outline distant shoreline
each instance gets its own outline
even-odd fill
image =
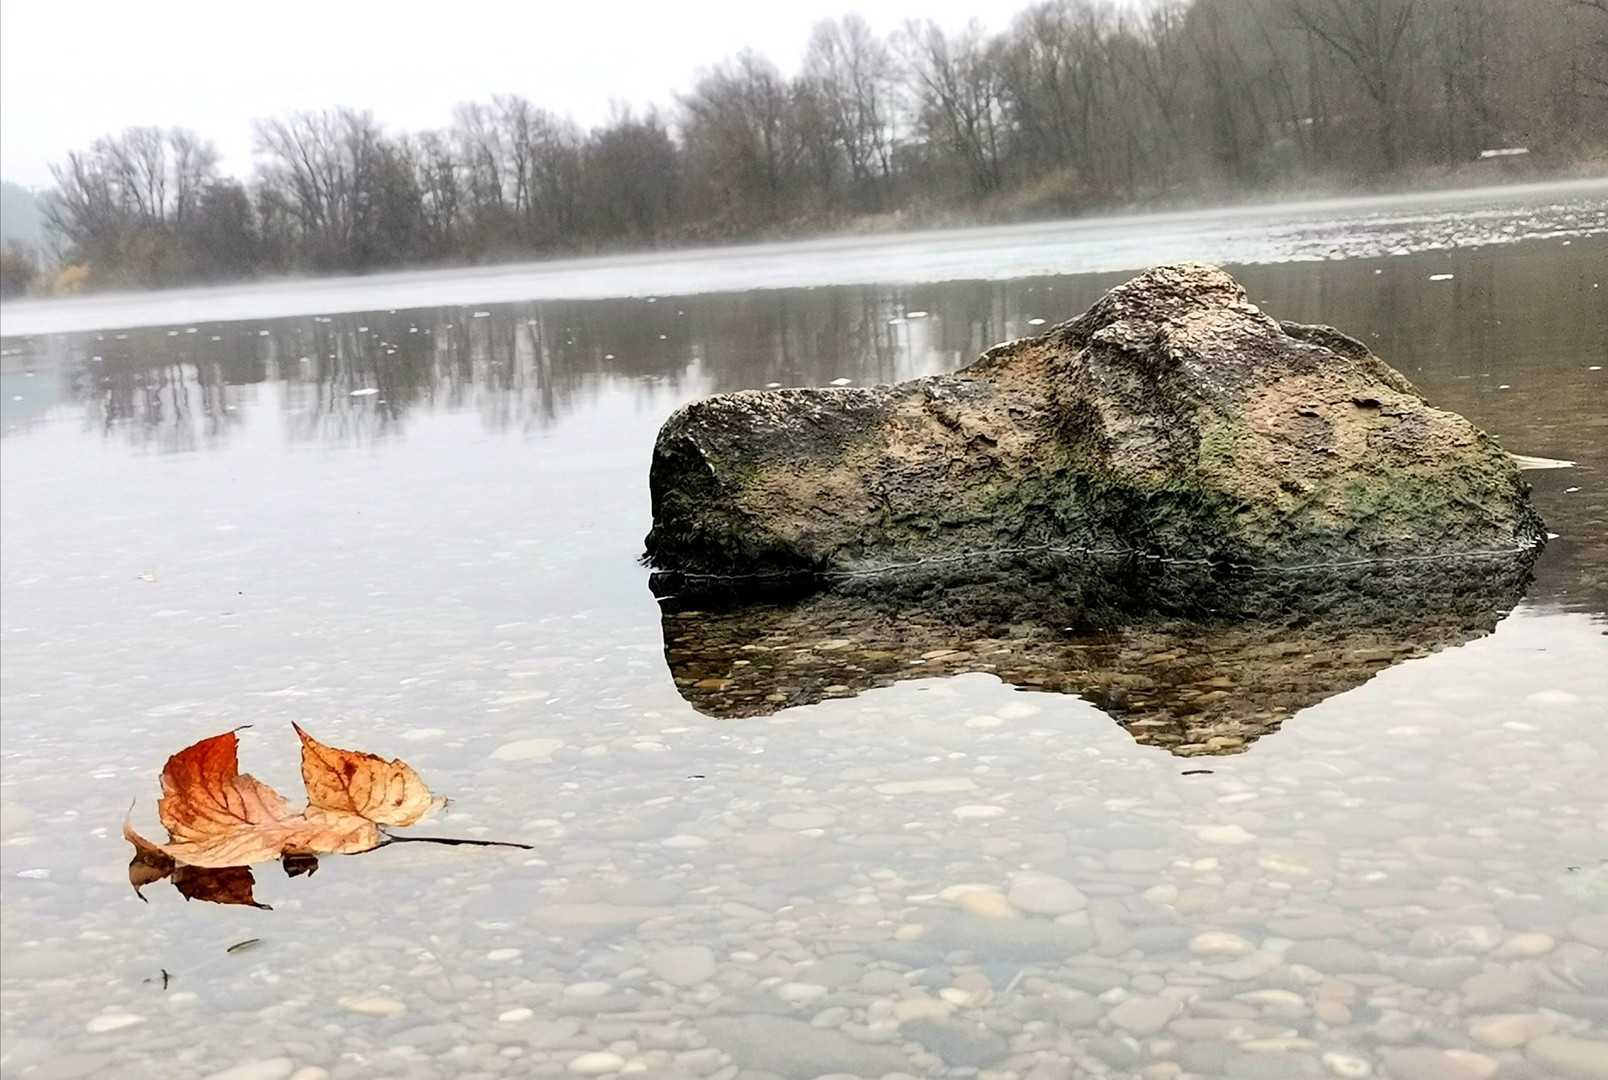
[[[1293,196],[1284,200],[1093,215],[1075,218],[828,234],[471,266],[411,268],[356,275],[259,279],[216,285],[0,301],[0,337],[350,313],[373,310],[541,301],[588,300],[864,284],[910,284],[1136,270],[1158,262],[1196,258],[1230,265],[1388,255],[1389,250],[1335,248],[1348,235],[1335,220],[1388,212],[1405,220],[1440,218],[1448,211],[1545,201],[1560,196],[1603,207],[1590,224],[1567,235],[1608,234],[1608,176],[1594,176],[1458,189],[1434,188],[1334,197]],[[1454,247],[1501,243],[1527,237],[1475,231]],[[1438,250],[1448,245],[1438,239],[1411,250]]]

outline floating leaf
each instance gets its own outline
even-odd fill
[[[158,804],[158,813],[174,842],[161,847],[165,853],[190,866],[222,868],[280,859],[284,853],[357,853],[373,849],[381,842],[375,822],[353,813],[311,808],[305,813],[297,813],[277,792],[249,775],[238,773],[237,734],[231,732],[196,743],[170,758],[162,774],[163,797]]]
[[[297,724],[292,724],[302,742],[302,777],[308,792],[310,811],[315,808],[343,814],[354,814],[380,824],[396,826],[409,826],[422,819],[434,806],[430,791],[415,771],[399,759],[387,761],[373,754],[330,747],[313,738]]]
[[[169,758],[162,772],[158,815],[170,834],[168,844],[156,844],[142,837],[125,821],[124,834],[136,849],[128,874],[138,896],[142,887],[168,878],[186,898],[269,909],[255,899],[251,864],[279,860],[289,878],[315,873],[319,854],[358,854],[398,840],[459,845],[529,847],[523,844],[435,837],[385,837],[379,825],[407,826],[417,822],[436,805],[421,777],[404,762],[326,746],[293,724],[303,743],[302,771],[310,802],[299,812],[269,786],[238,770],[238,737],[233,731],[197,742]]]

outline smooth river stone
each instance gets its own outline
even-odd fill
[[[1116,1026],[1136,1036],[1145,1037],[1159,1032],[1181,1011],[1182,1005],[1177,999],[1145,996],[1135,996],[1114,1006],[1106,1016]]]
[[[550,738],[534,738],[506,743],[496,748],[489,756],[494,760],[505,762],[540,761],[550,760],[552,754],[564,745],[563,740]]]
[[[103,1034],[146,1022],[145,1018],[136,1014],[126,1013],[106,1013],[91,1018],[85,1025],[86,1032],[93,1034]]]
[[[1556,941],[1551,935],[1538,932],[1520,932],[1510,936],[1494,951],[1493,955],[1504,958],[1529,958],[1546,954],[1556,947]]]
[[[1154,850],[1127,848],[1118,848],[1108,852],[1105,860],[1107,868],[1113,872],[1144,874],[1160,872],[1168,865],[1169,859],[1162,851]]]
[[[626,1059],[619,1055],[611,1052],[590,1052],[581,1054],[569,1062],[568,1067],[570,1071],[583,1076],[599,1076],[619,1071],[626,1065]]]
[[[1356,920],[1342,914],[1320,914],[1270,919],[1267,924],[1268,932],[1275,936],[1297,940],[1309,940],[1331,938],[1344,938],[1356,932],[1361,924]]]
[[[1370,973],[1378,970],[1379,962],[1371,952],[1351,942],[1340,940],[1314,940],[1297,942],[1287,951],[1286,958],[1290,963],[1305,965],[1325,974]]]
[[[1480,972],[1465,979],[1459,987],[1466,1009],[1483,1011],[1492,1006],[1526,996],[1533,986],[1533,980],[1525,971],[1517,969],[1507,970],[1500,969]]]
[[[278,1057],[241,1062],[234,1066],[207,1075],[203,1080],[287,1080],[295,1070],[294,1062],[288,1057]]]
[[[1372,1065],[1364,1058],[1355,1054],[1335,1051],[1322,1054],[1321,1062],[1330,1073],[1345,1080],[1365,1080],[1373,1075]]]
[[[1021,912],[1011,904],[1003,894],[992,890],[972,890],[963,892],[954,899],[955,905],[968,915],[983,919],[1018,919],[1022,917]]]
[[[1017,908],[1028,913],[1047,915],[1052,917],[1083,910],[1087,905],[1087,899],[1084,894],[1068,881],[1049,875],[1031,875],[1026,874],[1015,877],[1006,898]]]
[[[712,950],[704,946],[693,945],[669,948],[650,954],[644,961],[649,970],[660,979],[679,987],[689,987],[706,981],[714,976],[717,970],[716,958]]]
[[[1189,943],[1189,951],[1196,955],[1212,957],[1235,957],[1244,956],[1256,951],[1256,944],[1238,935],[1222,931],[1207,931],[1193,937]]]
[[[1239,846],[1252,843],[1258,838],[1239,825],[1231,824],[1229,825],[1217,825],[1201,827],[1195,830],[1197,839],[1206,844],[1221,846]]]
[[[739,1068],[770,1071],[793,1080],[809,1080],[828,1073],[845,1073],[858,1076],[879,1077],[886,1073],[908,1071],[909,1063],[903,1052],[889,1046],[860,1043],[839,1032],[813,1028],[805,1021],[769,1015],[725,1015],[699,1018],[696,1025],[714,1047],[728,1053]]]
[[[343,1009],[361,1015],[381,1017],[401,1015],[407,1011],[406,1004],[398,1000],[372,995],[352,995],[339,998],[337,1004]]]
[[[1522,1046],[1536,1038],[1552,1034],[1557,1025],[1550,1018],[1539,1014],[1499,1014],[1481,1017],[1473,1021],[1469,1027],[1470,1036],[1481,1045],[1495,1049],[1510,1049]]]
[[[1394,1080],[1484,1080],[1479,1070],[1441,1050],[1427,1047],[1391,1049],[1385,1053],[1383,1061]]]
[[[1527,1054],[1533,1060],[1573,1080],[1608,1080],[1608,1042],[1558,1035],[1548,1035],[1534,1040],[1527,1046]]]

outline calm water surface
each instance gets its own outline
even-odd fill
[[[1553,533],[1528,597],[1488,635],[1397,663],[1301,712],[1242,754],[1184,759],[1142,744],[1079,696],[1021,691],[984,672],[914,680],[750,719],[714,719],[691,707],[667,665],[664,624],[637,560],[648,524],[646,465],[657,425],[683,400],[742,387],[882,382],[957,367],[988,345],[1073,315],[1126,273],[394,310],[7,338],[3,363],[3,884],[4,1076],[347,1078],[646,1074],[659,1077],[1074,1077],[1601,1077],[1608,1048],[1608,484],[1608,236],[1552,234],[1526,209],[1489,226],[1517,230],[1511,244],[1236,269],[1254,299],[1277,317],[1330,323],[1366,340],[1437,403],[1465,414],[1517,452],[1579,463],[1528,475]],[[184,744],[242,725],[242,766],[287,793],[298,790],[293,719],[327,742],[407,758],[451,804],[428,833],[524,840],[534,851],[403,846],[325,863],[310,879],[259,866],[256,894],[273,912],[186,902],[165,883],[131,895],[122,817],[153,834],[161,763]]]

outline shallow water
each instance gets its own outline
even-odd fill
[[[1075,313],[1124,274],[377,312],[6,340],[0,458],[3,705],[3,1073],[8,1077],[275,1077],[531,1076],[630,1071],[665,1076],[857,1075],[1241,1077],[1332,1075],[1600,1076],[1608,1016],[1608,638],[1608,393],[1608,238],[1534,238],[1502,247],[1237,269],[1253,297],[1277,317],[1335,323],[1520,453],[1578,461],[1577,468],[1528,473],[1553,533],[1527,598],[1488,635],[1413,651],[1297,713],[1242,754],[1182,758],[1144,744],[1076,694],[1021,691],[984,672],[912,680],[748,719],[715,719],[692,708],[667,663],[665,624],[636,559],[648,523],[646,464],[657,424],[682,400],[734,387],[882,381],[959,366],[985,346]],[[312,878],[259,866],[256,894],[273,912],[186,902],[165,884],[130,894],[122,816],[153,833],[161,763],[183,744],[242,725],[243,767],[287,792],[297,789],[293,719],[327,742],[406,758],[451,805],[425,832],[527,841],[533,852],[407,846],[325,861]]]

